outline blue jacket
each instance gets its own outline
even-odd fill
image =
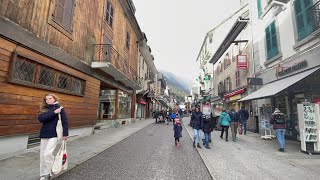
[[[176,118],[176,114],[174,113],[172,113],[170,117],[172,118],[170,119],[175,119]]]
[[[229,126],[231,121],[231,119],[228,113],[224,112],[223,111],[219,119],[219,124],[222,126]]]
[[[174,136],[175,138],[179,138],[182,137],[182,127],[180,123],[178,124],[174,124],[174,129],[173,127],[174,132]]]
[[[60,105],[58,104],[56,104],[52,105],[47,105],[48,112],[41,113],[38,115],[38,119],[42,124],[42,126],[40,132],[40,138],[50,138],[57,137],[56,128],[58,120],[58,113],[57,115],[54,111],[60,107]],[[62,107],[61,112],[61,120],[63,128],[63,136],[68,136],[68,122],[65,110]]]
[[[193,126],[193,129],[199,130],[203,128],[203,120],[202,113],[200,112],[193,112],[191,116],[191,119],[190,124],[192,128]]]

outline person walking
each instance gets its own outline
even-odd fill
[[[182,121],[183,115],[183,111],[180,107],[178,111],[180,118],[181,122]]]
[[[225,112],[227,111],[223,109],[220,117],[219,122],[218,124],[221,125],[222,128],[220,138],[223,139],[224,130],[225,132],[226,130],[226,136],[225,140],[228,141],[228,130],[230,125],[231,119],[228,113]]]
[[[203,127],[203,120],[202,113],[201,113],[199,108],[197,106],[195,109],[195,113],[194,111],[191,116],[191,122],[190,122],[192,129],[193,127],[194,132],[194,136],[193,147],[196,147],[196,145],[195,145],[197,138],[198,140],[197,147],[199,148],[201,148],[200,144],[201,136],[200,131]]]
[[[176,113],[172,112],[172,113],[170,117],[173,123],[174,126],[175,117],[176,118],[177,117]],[[169,123],[170,122],[166,123],[169,124]]]
[[[240,122],[242,126],[244,131],[244,135],[246,135],[247,128],[246,124],[247,126],[247,121],[249,117],[249,113],[248,112],[244,107],[243,105],[240,110],[239,109],[238,113],[240,117]]]
[[[182,127],[181,123],[179,119],[176,119],[175,122],[173,130],[174,130],[175,145],[181,144],[180,143],[180,139],[182,136]]]
[[[210,149],[209,144],[209,137],[212,130],[212,124],[211,117],[209,116],[205,117],[203,117],[203,129],[202,129],[204,133],[205,138],[203,146],[204,144],[205,146],[205,148]]]
[[[38,119],[42,124],[39,137],[41,138],[40,147],[40,180],[49,180],[52,175],[51,171],[54,160],[53,152],[56,147],[58,142],[56,130],[56,127],[59,119],[58,114],[61,113],[61,119],[63,130],[63,139],[67,141],[68,133],[68,122],[66,113],[62,106],[59,104],[58,97],[52,94],[45,95],[41,104],[39,113],[38,114]]]
[[[239,116],[237,112],[236,112],[234,108],[231,108],[228,114],[229,114],[229,115],[231,119],[231,123],[230,124],[232,136],[232,140],[235,142],[237,141],[236,134],[237,136],[237,132],[239,121]]]
[[[277,108],[275,108],[275,110],[271,117],[270,123],[273,124],[273,129],[275,130],[279,148],[278,151],[283,152],[284,152],[285,148],[285,141],[286,127],[285,123],[286,123],[284,114],[280,112],[281,111]]]

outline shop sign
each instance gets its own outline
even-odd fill
[[[250,85],[262,85],[263,83],[262,82],[262,78],[247,78],[247,84]]]
[[[240,94],[233,96],[229,97],[229,100],[232,101],[238,100],[241,99],[241,94]]]
[[[246,69],[248,68],[248,64],[247,55],[246,55],[241,54],[236,56],[237,58],[235,59],[237,59],[236,63],[237,65],[237,69]]]
[[[307,67],[308,65],[308,64],[307,60],[303,60],[303,61],[296,63],[293,65],[289,67],[277,66],[277,71],[276,69],[277,77],[284,76],[291,73],[302,69]]]

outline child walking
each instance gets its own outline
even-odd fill
[[[177,117],[175,120],[174,129],[173,127],[174,131],[175,145],[181,144],[180,143],[180,137],[182,137],[182,127],[179,119]]]

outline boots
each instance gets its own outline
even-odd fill
[[[193,147],[195,148],[196,147],[195,142],[194,140],[193,142]]]
[[[197,142],[197,147],[200,148],[201,148],[200,144],[198,143]]]

